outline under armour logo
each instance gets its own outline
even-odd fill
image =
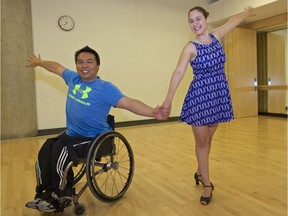
[[[81,96],[82,99],[87,98],[88,98],[88,94],[92,89],[86,86],[86,89],[84,90],[80,89],[81,85],[79,84],[75,85],[75,86],[73,90],[73,92],[74,96],[77,92],[77,91],[82,94],[82,98]]]

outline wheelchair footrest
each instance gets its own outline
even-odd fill
[[[76,188],[67,188],[62,191],[60,191],[60,198],[71,197],[72,197],[76,194],[75,189]]]

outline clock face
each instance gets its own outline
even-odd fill
[[[58,21],[58,23],[61,29],[65,31],[69,31],[73,29],[75,25],[73,18],[67,15],[64,15],[60,17]]]

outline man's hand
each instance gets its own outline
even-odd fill
[[[49,71],[62,77],[62,73],[66,68],[60,64],[56,62],[52,61],[42,60],[39,54],[38,57],[34,55],[28,57],[26,67],[31,67],[35,68],[35,67],[39,66]]]
[[[40,57],[40,56],[39,54],[37,58],[35,55],[33,55],[28,57],[26,67],[33,67],[33,68],[37,66],[39,66],[39,62],[40,62],[42,61]]]

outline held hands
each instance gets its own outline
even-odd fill
[[[154,108],[153,113],[153,117],[158,120],[167,120],[168,116],[167,116],[163,106],[156,106],[158,107]]]
[[[34,55],[28,57],[26,67],[34,67],[39,66],[39,62],[40,62],[42,61],[40,55],[38,55],[38,57]]]
[[[163,105],[155,107],[153,113],[153,117],[158,120],[167,120],[170,114],[171,108],[171,104],[167,104],[163,103]]]
[[[172,104],[173,103],[168,100],[165,100],[162,105],[163,107],[163,111],[161,112],[164,112],[164,116],[167,116],[167,119],[170,115]]]

